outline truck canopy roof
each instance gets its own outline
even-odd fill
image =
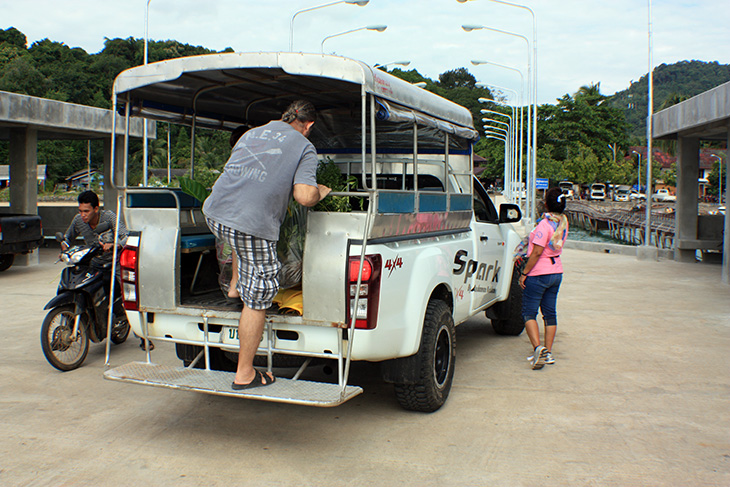
[[[285,108],[295,99],[307,99],[314,104],[320,116],[313,132],[316,147],[344,148],[360,146],[360,127],[352,127],[354,118],[359,123],[363,93],[377,96],[377,120],[410,125],[415,121],[421,126],[452,134],[469,141],[478,140],[470,110],[359,61],[338,56],[287,52],[260,52],[255,53],[220,53],[167,60],[129,69],[119,74],[113,88],[118,108],[122,113],[128,100],[132,115],[141,115],[153,119],[190,125],[196,112],[196,126],[231,130],[240,125],[256,126],[280,118]]]

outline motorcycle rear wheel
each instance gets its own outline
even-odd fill
[[[50,364],[59,370],[64,371],[74,370],[82,364],[88,352],[89,346],[89,339],[86,315],[82,314],[76,339],[71,339],[75,318],[73,305],[65,305],[51,310],[44,319],[41,329],[41,342],[43,353]]]
[[[122,318],[115,318],[112,328],[111,337],[111,341],[115,344],[120,344],[126,341],[130,330],[130,326],[128,322],[126,316]]]

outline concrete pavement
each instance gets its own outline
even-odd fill
[[[94,343],[82,369],[60,374],[45,361],[40,348],[39,329],[45,313],[42,308],[54,294],[61,265],[53,265],[55,250],[42,249],[39,267],[13,267],[0,274],[0,327],[4,336],[0,364],[0,485],[152,485],[167,486],[230,485],[334,486],[349,485],[488,486],[555,485],[730,485],[730,287],[720,284],[720,266],[672,262],[640,261],[635,257],[567,249],[564,254],[565,277],[558,301],[559,325],[554,352],[556,364],[534,372],[524,359],[530,352],[528,337],[496,337],[483,315],[457,328],[457,365],[454,385],[446,405],[433,415],[402,411],[394,400],[391,386],[379,382],[376,365],[355,366],[353,382],[364,387],[365,393],[339,408],[323,409],[248,401],[103,381],[104,345]],[[113,366],[144,357],[133,338],[112,350]],[[174,352],[169,344],[160,344],[152,357],[158,363],[175,363]]]

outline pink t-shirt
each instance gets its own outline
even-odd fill
[[[563,248],[556,250],[549,244],[555,230],[553,226],[548,218],[543,218],[532,231],[529,236],[528,243],[528,249],[527,256],[531,255],[535,244],[544,248],[543,252],[535,265],[527,275],[531,276],[564,273],[560,256]]]

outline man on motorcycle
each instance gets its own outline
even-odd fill
[[[96,193],[90,190],[82,192],[78,197],[79,212],[73,219],[65,234],[61,249],[66,250],[69,245],[65,242],[73,242],[79,235],[83,238],[86,245],[91,246],[99,241],[99,235],[94,231],[100,223],[108,223],[111,228],[116,228],[117,220],[117,216],[113,211],[107,210],[102,210],[99,205],[99,199]],[[118,242],[119,246],[123,246],[126,242],[128,236],[128,232],[123,221],[119,220]],[[106,242],[102,244],[105,253],[113,250],[113,242]],[[141,338],[140,348],[145,349],[145,340]],[[153,342],[149,341],[150,351],[154,348]],[[119,272],[119,267],[117,264],[117,275]],[[118,291],[120,286],[115,286]]]

